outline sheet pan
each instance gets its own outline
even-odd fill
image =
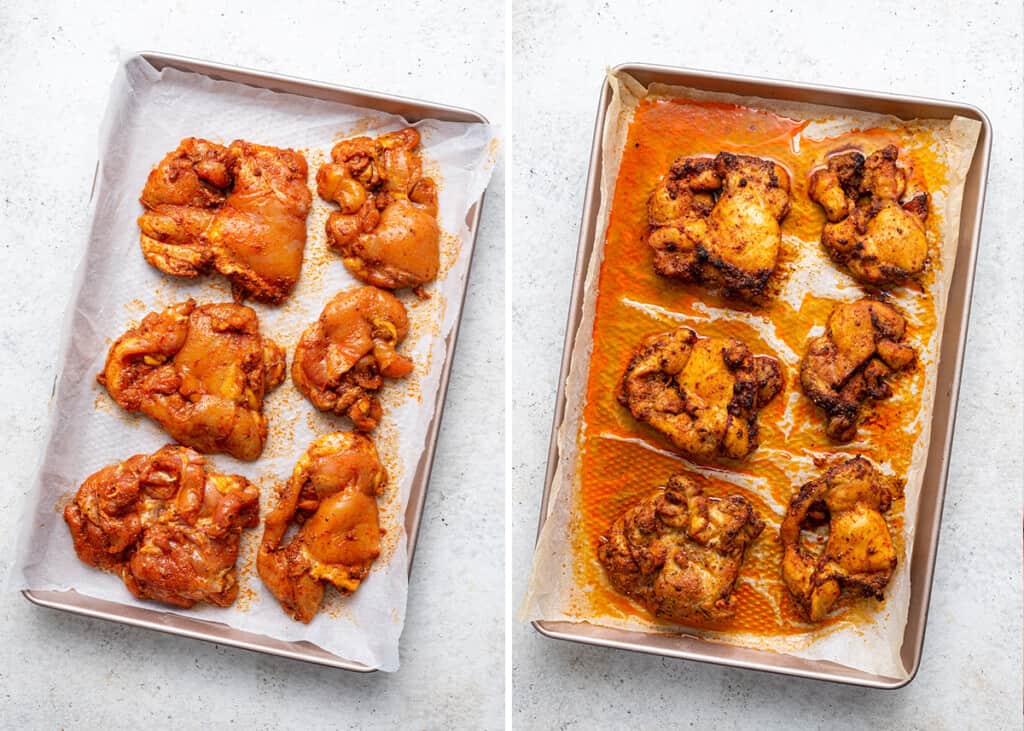
[[[687,69],[631,63],[614,68],[634,76],[643,86],[657,82],[709,91],[839,107],[900,117],[948,119],[958,115],[981,122],[981,132],[965,184],[955,268],[945,315],[930,442],[917,519],[911,567],[911,601],[900,654],[908,676],[896,678],[870,674],[832,663],[710,642],[691,637],[633,632],[583,623],[537,621],[532,624],[544,636],[588,644],[876,688],[899,688],[912,681],[920,664],[936,553],[966,338],[992,137],[991,125],[985,113],[972,105],[882,93],[796,83]],[[602,86],[595,127],[568,320],[538,530],[542,529],[559,457],[557,435],[565,413],[565,386],[582,311],[585,279],[598,224],[605,113],[611,99],[611,87],[605,82]]]
[[[99,599],[71,591],[27,591],[22,594],[36,605],[183,636],[358,672],[373,672],[376,668],[335,655],[309,642],[291,642],[239,630],[221,623],[169,614],[155,604],[151,610]],[[456,107],[354,88],[340,86],[156,52],[143,52],[137,55],[158,70],[169,68],[262,89],[353,105],[400,115],[411,123],[426,119],[452,122],[487,123],[487,119],[476,112]],[[434,403],[422,404],[433,413],[418,464],[406,466],[415,471],[404,513],[409,568],[410,572],[439,432],[466,288],[460,299],[448,303],[454,310],[454,323],[446,339],[446,354]],[[466,223],[470,236],[463,243],[462,256],[472,259],[483,198],[482,193],[467,213]]]

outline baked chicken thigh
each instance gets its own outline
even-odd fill
[[[109,351],[104,371],[96,377],[120,406],[129,411],[140,411],[156,421],[176,440],[203,453],[223,452],[248,462],[260,457],[267,435],[267,421],[261,410],[265,393],[280,384],[284,377],[285,356],[280,346],[260,335],[258,318],[252,308],[231,303],[200,305],[190,300],[146,316],[139,325],[118,338]]]
[[[265,529],[257,561],[258,572],[262,580],[293,619],[307,624],[314,618],[323,600],[326,583],[332,584],[342,595],[349,595],[357,589],[379,554],[381,533],[376,498],[387,483],[387,473],[371,440],[358,433],[336,432],[317,439],[299,460],[291,478],[265,522]],[[286,533],[293,523],[300,527],[287,544],[281,545]]]
[[[432,178],[423,178],[419,153],[420,135],[414,128],[407,128],[375,138],[359,137],[341,141],[332,150],[332,161],[321,166],[317,175],[318,192],[323,199],[337,203],[340,209],[329,216],[326,226],[329,246],[342,254],[344,263],[354,276],[368,284],[388,289],[412,288],[420,295],[421,286],[435,278],[439,268],[439,238],[437,189]]]
[[[264,146],[238,140],[226,147],[204,140],[188,137],[151,172],[140,199],[147,211],[139,218],[142,250],[148,262],[163,272],[177,276],[196,277],[214,268],[230,279],[237,300],[249,296],[269,303],[280,303],[289,295],[300,275],[306,236],[306,220],[311,204],[306,159],[297,151]]]
[[[898,149],[890,144],[865,158],[860,152],[853,151],[831,156],[826,167],[812,173],[808,195],[825,209],[827,220],[822,233],[822,244],[835,262],[846,267],[855,278],[868,284],[883,285],[903,282],[922,272],[929,258],[925,224],[929,210],[929,195],[920,190],[906,198],[906,174],[898,165]]]
[[[152,455],[136,455],[123,462],[105,467],[88,478],[64,511],[78,557],[85,563],[118,574],[134,596],[189,608],[202,601],[221,607],[232,605],[238,594],[236,563],[241,531],[258,525],[259,491],[242,476],[217,474],[210,469],[201,455],[186,447],[168,445]]]
[[[647,423],[667,436],[676,447],[689,456],[701,459],[717,457],[743,458],[757,447],[757,412],[782,389],[781,369],[776,358],[768,356],[754,356],[744,343],[734,339],[699,338],[691,329],[683,328],[646,337],[635,350],[620,385],[617,398],[639,420]]]
[[[649,227],[645,239],[654,252],[654,267],[658,274],[690,282],[701,282],[721,288],[726,295],[753,299],[763,294],[777,261],[781,239],[780,223],[789,211],[789,177],[784,168],[770,160],[722,152],[713,158],[678,158],[648,200]]]
[[[598,558],[615,589],[639,601],[655,615],[677,622],[717,620],[727,619],[734,614],[735,600],[732,594],[747,548],[762,532],[764,524],[748,500],[738,494],[720,499],[706,497],[698,485],[682,473],[670,477],[667,485],[628,510],[614,522],[598,547]]]
[[[806,395],[826,412],[826,434],[837,443],[854,439],[865,401],[889,398],[893,394],[888,382],[895,373],[911,369],[916,361],[916,354],[913,348],[902,342],[905,334],[905,320],[895,308],[879,301],[866,298],[850,303],[838,304],[829,317],[825,333],[811,341],[800,367],[801,384]]]
[[[413,361],[395,351],[408,333],[408,324],[405,306],[389,292],[367,286],[339,292],[326,306],[319,319],[304,332],[297,346],[292,366],[292,377],[296,386],[320,410],[348,416],[359,431],[373,431],[383,414],[376,393],[383,385],[383,377],[402,378],[413,370]]]
[[[809,619],[815,622],[821,621],[836,605],[844,591],[851,596],[872,596],[880,600],[897,564],[897,555],[883,514],[889,510],[892,501],[903,494],[902,482],[882,474],[865,458],[856,457],[829,470],[820,478],[804,485],[792,499],[780,529],[780,537],[783,548],[782,576],[787,587]],[[801,544],[801,530],[814,530],[828,521],[828,537],[824,547],[816,553]]]

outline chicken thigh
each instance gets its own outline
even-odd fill
[[[407,128],[375,138],[361,137],[341,141],[332,149],[332,162],[322,165],[317,174],[318,192],[323,199],[337,203],[340,209],[329,216],[326,227],[329,245],[342,254],[345,266],[359,279],[371,285],[388,289],[412,288],[422,295],[422,285],[434,279],[438,272],[440,231],[437,220],[437,190],[433,180],[422,176],[419,151],[420,135],[414,128]]]
[[[683,473],[670,477],[667,485],[628,510],[613,523],[598,548],[598,557],[612,585],[619,591],[639,601],[655,615],[677,622],[723,620],[733,616],[736,602],[732,594],[747,548],[762,532],[764,524],[748,500],[738,494],[719,499],[706,497],[699,486]]]
[[[920,274],[928,262],[928,246],[925,225],[929,209],[929,195],[919,190],[905,200],[906,174],[898,165],[898,149],[890,145],[865,158],[860,152],[853,151],[831,156],[826,167],[812,173],[809,185],[809,196],[825,210],[827,218],[822,234],[822,244],[835,262],[846,267],[857,280],[874,285],[898,284]]]
[[[278,304],[290,294],[300,276],[306,238],[306,219],[310,209],[312,196],[307,184],[307,162],[299,152],[235,140],[230,147],[234,184],[223,206],[219,209],[207,234],[215,268],[231,280],[237,300],[249,295],[257,300]]]
[[[826,432],[833,441],[844,442],[854,439],[865,401],[889,398],[893,394],[888,382],[895,373],[911,369],[916,361],[916,354],[913,348],[902,342],[905,334],[905,320],[894,307],[879,301],[864,298],[854,302],[838,304],[830,315],[825,333],[811,341],[800,367],[801,384],[806,395],[826,412]]]
[[[103,372],[96,377],[120,406],[129,411],[140,411],[159,423],[176,440],[203,453],[223,452],[243,460],[255,460],[261,454],[267,435],[267,420],[262,413],[263,395],[283,381],[285,359],[282,349],[269,339],[260,336],[257,315],[251,308],[231,303],[200,305],[190,300],[146,316],[141,323],[124,334],[111,346]]]
[[[689,456],[701,459],[717,457],[743,458],[757,447],[757,414],[782,388],[781,370],[776,358],[768,356],[754,356],[743,342],[733,339],[701,338],[686,327],[646,337],[635,350],[621,382],[617,398],[639,420],[647,423],[667,436],[675,446]]]
[[[138,220],[141,231],[141,247],[146,260],[161,271],[176,276],[195,277],[210,269],[213,261],[212,251],[204,237],[232,184],[231,168],[232,162],[227,147],[197,138],[186,138],[174,152],[169,153],[149,175],[140,200],[146,210]]]
[[[348,416],[359,431],[373,431],[382,416],[381,405],[375,394],[383,386],[383,377],[402,378],[413,370],[413,361],[395,351],[408,333],[408,322],[404,305],[389,292],[367,286],[341,292],[328,303],[318,320],[304,332],[297,346],[292,366],[292,377],[296,386],[320,410]]]
[[[830,469],[820,478],[804,485],[792,499],[779,531],[783,550],[782,576],[787,587],[809,619],[814,622],[821,621],[836,605],[844,591],[853,596],[872,596],[881,600],[897,564],[897,556],[888,527],[883,516],[889,509],[892,501],[903,494],[902,482],[882,474],[866,459],[857,457]],[[813,530],[825,522],[829,523],[827,541],[817,554],[801,543],[801,530]]]
[[[296,151],[236,141],[227,147],[196,138],[187,138],[151,172],[140,199],[146,211],[139,219],[142,250],[148,262],[163,272],[177,276],[195,277],[214,269],[230,278],[237,300],[246,296],[276,304],[286,299],[297,281],[301,270],[306,234],[305,222],[311,205],[306,159]]]
[[[654,251],[654,267],[658,274],[690,282],[706,283],[721,288],[726,295],[753,299],[763,294],[777,261],[781,240],[780,224],[789,211],[789,176],[783,167],[767,159],[722,152],[713,158],[681,158],[675,161],[648,201],[649,228],[645,240]]]
[[[187,447],[167,446],[152,455],[138,455],[102,469],[88,478],[64,511],[78,557],[85,563],[118,574],[132,594],[141,599],[151,599],[186,608],[203,601],[221,607],[232,605],[238,594],[236,563],[241,531],[258,525],[259,491],[242,476],[213,473],[202,456]]]
[[[359,433],[336,432],[317,439],[297,463],[291,478],[265,522],[265,529],[257,561],[258,572],[262,580],[293,619],[307,624],[314,618],[323,600],[326,584],[331,584],[344,596],[356,591],[380,552],[381,533],[376,498],[386,486],[387,473],[371,440]],[[286,545],[281,545],[287,531],[294,522],[300,528]]]

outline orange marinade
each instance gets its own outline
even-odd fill
[[[897,144],[910,183],[933,192],[946,184],[945,167],[932,151],[927,133],[876,129],[855,131],[819,141],[799,136],[808,123],[741,106],[676,99],[641,100],[630,125],[615,188],[599,281],[586,400],[578,438],[580,490],[572,532],[576,585],[573,612],[581,616],[634,617],[662,623],[609,585],[595,555],[600,538],[616,517],[686,466],[658,432],[634,419],[615,399],[615,392],[633,350],[644,336],[685,325],[705,337],[735,337],[745,342],[755,354],[775,354],[756,329],[742,320],[751,316],[768,320],[788,347],[802,358],[812,328],[824,325],[835,301],[806,294],[798,310],[773,295],[792,267],[796,247],[820,247],[824,213],[806,194],[809,175],[832,151],[856,148],[867,154],[890,143]],[[661,277],[653,269],[651,251],[642,238],[647,226],[647,199],[676,157],[713,155],[722,150],[773,159],[788,169],[791,180],[791,210],[782,223],[783,245],[765,304],[755,305],[726,300],[699,286]],[[781,635],[808,631],[813,626],[802,620],[780,577],[781,549],[777,530],[781,517],[768,504],[786,506],[801,484],[786,474],[790,454],[811,457],[824,468],[841,460],[835,453],[862,454],[876,463],[888,462],[897,474],[906,475],[921,425],[911,426],[921,405],[910,389],[924,392],[925,364],[892,380],[893,398],[866,407],[856,442],[870,446],[833,445],[825,435],[823,414],[800,391],[797,368],[781,359],[785,389],[759,413],[760,447],[744,460],[701,465],[727,471],[748,487],[690,472],[711,496],[738,492],[752,501],[767,527],[748,551],[736,590],[736,617],[699,628]],[[939,262],[940,221],[933,211],[927,222],[931,261],[922,286],[914,286],[914,296],[925,300],[923,323],[908,326],[907,340],[921,354],[935,327],[935,308],[928,290]],[[878,608],[875,600],[863,600],[835,613],[818,628],[839,621],[867,621]],[[901,559],[905,558],[901,498],[886,515]],[[630,301],[663,308],[676,316],[664,319],[629,305]],[[782,420],[788,400],[797,392],[794,422],[788,426]],[[722,308],[738,314],[708,321],[704,307]]]

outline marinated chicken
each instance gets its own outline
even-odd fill
[[[323,600],[326,584],[331,584],[344,596],[356,591],[380,552],[381,533],[376,499],[387,483],[387,473],[371,440],[358,433],[336,432],[315,440],[296,465],[292,477],[267,518],[257,563],[259,576],[292,618],[307,624],[314,618]],[[281,545],[286,533],[293,523],[299,528],[287,544]]]
[[[176,441],[205,453],[223,452],[243,460],[253,461],[261,455],[267,436],[267,421],[261,410],[265,393],[277,386],[284,378],[285,355],[282,349],[271,340],[260,335],[257,314],[249,307],[231,303],[200,305],[190,300],[146,316],[141,323],[117,339],[109,351],[104,371],[96,377],[120,406],[129,411],[140,411],[161,425]]]
[[[732,593],[744,559],[745,550],[762,532],[764,524],[748,500],[738,494],[719,499],[706,497],[697,484],[682,473],[670,477],[667,485],[628,510],[614,522],[598,547],[598,558],[614,588],[643,604],[655,615],[680,623],[727,619],[734,614],[736,601]]]
[[[822,235],[822,243],[833,260],[846,267],[857,280],[874,285],[896,284],[912,278],[924,270],[929,258],[925,224],[929,210],[929,197],[926,192],[917,191],[908,196],[906,174],[898,164],[898,149],[890,145],[865,158],[860,152],[852,151],[831,156],[826,167],[811,175],[808,195],[825,209],[827,220]]]
[[[194,277],[215,269],[229,278],[238,301],[247,296],[270,303],[280,303],[290,294],[300,275],[306,236],[306,219],[311,205],[306,158],[296,151],[236,141],[227,147],[196,138],[188,138],[173,152],[168,154],[150,174],[140,200],[147,211],[139,218],[142,250],[148,262],[163,272],[177,276]]]
[[[667,436],[676,447],[689,456],[700,459],[723,457],[740,459],[757,447],[757,413],[782,389],[782,377],[778,360],[769,356],[754,356],[743,342],[733,339],[701,338],[686,327],[646,337],[635,351],[623,377],[617,396],[620,403],[628,408],[636,419],[647,423]]]
[[[771,160],[722,152],[713,158],[678,158],[648,200],[649,228],[645,239],[654,252],[654,266],[657,274],[690,282],[705,283],[722,289],[726,295],[754,299],[763,294],[777,261],[781,239],[780,224],[789,211],[789,177],[785,169]]]
[[[825,333],[811,341],[800,367],[801,384],[806,395],[826,412],[826,432],[831,439],[838,442],[850,441],[855,437],[865,401],[889,398],[893,394],[888,381],[898,372],[912,369],[916,360],[916,351],[904,342],[905,320],[895,308],[880,301],[864,298],[851,303],[838,304],[829,317]]]
[[[201,455],[186,447],[168,445],[152,455],[136,455],[123,462],[105,467],[88,478],[63,512],[78,556],[83,562],[119,575],[133,595],[141,599],[152,599],[188,609],[201,601],[221,607],[233,605],[238,593],[236,563],[241,532],[258,524],[259,490],[242,476],[217,474],[210,469]]]
[[[326,227],[329,245],[342,254],[344,263],[354,276],[368,284],[388,289],[412,288],[422,295],[422,286],[436,277],[439,267],[439,238],[437,190],[433,179],[423,177],[419,152],[420,136],[415,129],[407,128],[375,138],[361,137],[341,141],[332,150],[332,162],[321,165],[317,176],[318,192],[323,199],[337,203],[340,209],[329,216]]]
[[[175,276],[196,277],[212,267],[213,254],[205,235],[218,211],[223,205],[232,184],[231,161],[227,147],[198,138],[186,138],[174,152],[169,153],[149,175],[140,200],[146,211],[138,220],[141,231],[141,246],[146,260],[161,271]]]
[[[903,485],[901,481],[882,474],[865,458],[856,457],[827,471],[824,476],[804,485],[791,501],[780,529],[780,537],[783,548],[782,576],[786,585],[807,617],[815,623],[824,619],[845,593],[847,597],[870,596],[881,599],[897,565],[897,556],[888,527],[883,516],[890,508],[893,500],[903,496]],[[828,536],[824,548],[813,551],[802,541],[801,531],[814,532],[828,522]]]
[[[413,370],[413,361],[395,351],[409,331],[405,306],[389,292],[367,286],[341,292],[328,303],[318,320],[304,332],[297,346],[292,366],[292,377],[296,386],[320,410],[348,416],[359,431],[374,431],[382,416],[382,409],[376,394],[383,386],[383,378],[402,378]]]

